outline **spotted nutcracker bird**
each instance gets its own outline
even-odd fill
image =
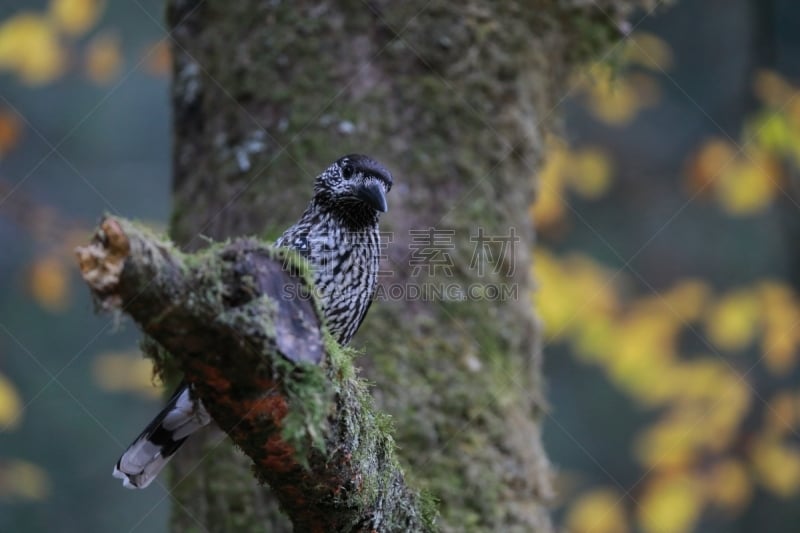
[[[293,248],[308,260],[314,274],[315,287],[329,331],[343,345],[349,342],[363,320],[376,291],[380,244],[378,214],[387,210],[386,196],[392,185],[392,176],[380,163],[366,156],[354,154],[341,157],[316,178],[313,197],[299,221],[285,231],[276,242],[276,246]],[[114,468],[113,475],[122,480],[126,488],[145,488],[150,484],[172,456],[192,433],[211,423],[211,418],[199,399],[194,398],[190,385],[182,383],[166,405],[122,455]]]

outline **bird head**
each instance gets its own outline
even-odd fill
[[[337,209],[354,212],[367,212],[374,214],[387,211],[386,195],[391,188],[393,182],[391,173],[378,162],[364,155],[350,154],[339,159],[329,166],[317,179],[315,185],[315,197],[319,200],[329,204]]]

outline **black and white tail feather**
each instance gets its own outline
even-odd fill
[[[347,344],[360,326],[375,294],[380,253],[378,214],[387,210],[386,196],[392,185],[392,176],[381,164],[366,156],[355,154],[340,158],[316,178],[313,198],[299,221],[285,231],[275,244],[293,248],[309,260],[328,329],[341,345]],[[141,490],[149,485],[187,438],[194,432],[211,423],[211,418],[199,399],[194,399],[188,385],[182,384],[161,411],[118,460],[113,472],[114,477],[122,479],[124,487]]]
[[[190,435],[210,423],[211,418],[200,401],[192,398],[190,389],[187,384],[182,383],[162,410],[128,448],[119,459],[113,470],[113,476],[123,480],[123,486],[132,489],[144,489],[152,482],[182,444]]]

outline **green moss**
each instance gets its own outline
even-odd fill
[[[158,378],[165,383],[173,383],[177,386],[177,381],[176,376],[180,376],[180,371],[176,360],[167,350],[151,337],[144,335],[139,343],[139,347],[145,356],[149,358],[153,361],[153,368],[154,378]]]
[[[424,524],[429,530],[434,531],[438,530],[436,524],[439,517],[439,502],[428,490],[422,490],[419,494],[419,506]]]
[[[295,457],[304,467],[309,468],[308,460],[312,453],[311,446],[321,453],[325,453],[325,437],[328,431],[327,422],[333,395],[324,371],[321,367],[308,364],[295,364],[281,358],[275,358],[272,364],[273,370],[287,399],[288,411],[282,422],[281,436],[295,451]]]
[[[619,28],[607,14],[600,9],[575,8],[566,10],[561,14],[567,33],[574,37],[570,40],[575,44],[567,48],[567,60],[572,64],[581,64],[600,57],[602,53],[620,40],[623,36]]]

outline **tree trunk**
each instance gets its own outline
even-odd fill
[[[376,2],[169,0],[168,13],[174,43],[174,213],[171,236],[190,250],[204,246],[203,235],[216,239],[256,233],[274,237],[298,218],[311,195],[313,178],[334,159],[351,152],[367,153],[385,164],[396,176],[382,230],[391,234],[380,292],[353,345],[366,348],[358,362],[374,385],[372,392],[380,408],[391,414],[407,481],[438,500],[442,530],[550,531],[546,505],[551,492],[547,459],[541,446],[542,389],[538,328],[529,298],[533,285],[529,270],[534,237],[528,214],[551,112],[566,91],[566,68],[617,37],[613,20],[636,0],[608,0],[601,5],[569,1],[536,1],[523,8],[518,2],[380,1]],[[210,531],[288,531],[290,527],[268,490],[254,481],[247,459],[212,432],[192,440],[174,460],[172,530],[192,531],[200,521]]]

